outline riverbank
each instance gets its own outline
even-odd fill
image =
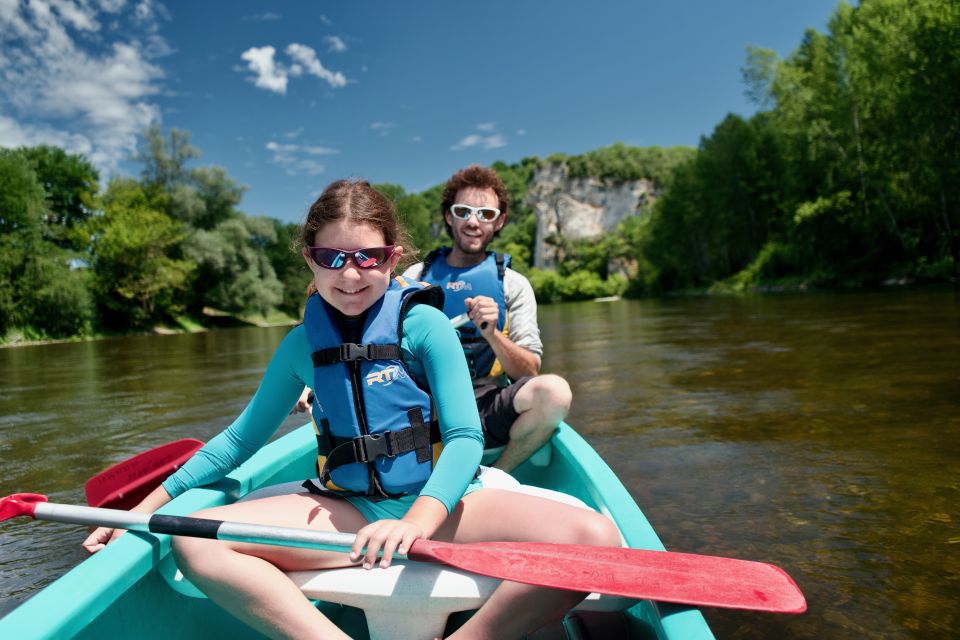
[[[175,325],[157,325],[148,330],[144,330],[116,333],[107,333],[103,332],[60,338],[31,338],[29,330],[13,328],[0,338],[0,349],[7,348],[94,341],[122,337],[153,335],[178,335],[190,333],[198,333],[228,328],[290,326],[299,322],[301,318],[295,318],[279,311],[274,311],[266,315],[240,316],[207,307],[203,309],[203,316],[199,318],[188,316],[177,317]]]

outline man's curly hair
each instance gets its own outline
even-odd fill
[[[446,221],[445,214],[455,202],[456,195],[460,190],[471,187],[481,189],[493,189],[498,199],[498,207],[506,225],[509,209],[509,197],[503,181],[493,169],[476,165],[471,165],[455,173],[446,183],[442,193],[441,212],[448,234],[452,235],[452,230]]]

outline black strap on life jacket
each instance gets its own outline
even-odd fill
[[[497,266],[498,276],[500,280],[504,280],[505,270],[505,256],[499,252],[494,252],[495,261]]]
[[[342,362],[350,362],[363,359],[371,361],[376,360],[396,360],[401,358],[401,350],[399,345],[393,344],[382,345],[372,344],[344,343],[336,347],[330,347],[313,352],[311,356],[314,367],[324,366]]]
[[[325,420],[323,426],[324,436],[318,435],[318,446],[326,447],[329,452],[326,458],[323,468],[318,471],[319,487],[312,481],[305,482],[304,486],[313,493],[338,496],[365,495],[360,492],[331,491],[325,488],[330,480],[332,471],[344,465],[358,463],[373,464],[379,456],[392,457],[415,450],[418,464],[432,460],[432,444],[441,441],[438,422],[425,423],[420,407],[409,409],[407,413],[411,425],[400,430],[364,435],[352,438],[341,438],[329,435],[329,423]],[[378,487],[371,487],[372,495],[392,496]]]

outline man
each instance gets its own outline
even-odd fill
[[[507,221],[509,200],[503,182],[492,169],[473,165],[454,173],[444,187],[441,206],[447,231],[453,241],[452,247],[436,250],[404,273],[405,278],[425,281],[442,287],[445,295],[444,312],[453,319],[466,312],[470,322],[458,329],[474,382],[475,395],[486,439],[486,463],[494,450],[503,449],[493,466],[510,472],[549,440],[568,411],[573,396],[564,378],[552,374],[538,375],[543,348],[539,333],[533,289],[526,278],[509,267],[509,257],[486,249]]]

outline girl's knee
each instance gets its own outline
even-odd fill
[[[600,514],[593,514],[592,516],[578,521],[576,535],[578,539],[576,543],[598,546],[621,546],[621,538],[620,533],[613,521],[606,517]]]
[[[178,568],[186,575],[191,576],[202,575],[208,566],[214,569],[217,563],[216,556],[225,549],[222,542],[215,540],[184,536],[174,536],[171,541],[171,549]],[[204,517],[204,511],[193,515],[193,517]]]

